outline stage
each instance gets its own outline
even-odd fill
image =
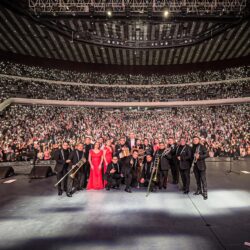
[[[72,198],[57,195],[57,191],[52,185],[57,181],[55,176],[46,179],[30,180],[27,175],[18,175],[0,181],[0,233],[1,237],[0,249],[33,249],[41,249],[45,250],[60,249],[122,249],[127,250],[164,249],[206,250],[227,249],[232,250],[249,249],[243,245],[245,241],[250,242],[250,174],[226,174],[230,164],[226,162],[207,162],[208,200],[203,200],[202,196],[196,196],[192,194],[195,189],[194,175],[191,176],[191,192],[188,196],[179,191],[178,185],[167,184],[169,189],[150,194],[146,199],[146,189],[133,190],[131,195],[122,190],[100,191],[82,191],[74,194]],[[233,161],[233,168],[238,171],[245,170],[250,172],[250,159]],[[17,179],[12,184],[3,184],[3,182],[10,179]]]

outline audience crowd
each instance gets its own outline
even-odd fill
[[[147,84],[168,84],[166,85],[172,84],[187,83],[216,81],[234,79],[244,78],[249,77],[249,67],[247,66],[228,68],[224,70],[212,71],[202,71],[194,72],[183,74],[153,74],[149,75],[137,74],[106,74],[98,72],[81,73],[74,71],[55,69],[51,69],[34,66],[28,66],[23,64],[19,64],[10,62],[2,61],[0,64],[0,73],[5,74],[17,76],[22,76],[52,80],[56,80],[70,82],[88,83],[95,84],[118,84],[122,85]]]
[[[2,101],[10,97],[18,97],[40,99],[62,100],[79,101],[113,101],[118,102],[141,101],[148,102],[182,100],[200,100],[217,99],[230,98],[245,97],[250,95],[250,81],[244,80],[239,80],[229,83],[220,83],[200,85],[170,86],[163,87],[155,86],[150,88],[142,87],[111,87],[113,86],[106,87],[79,85],[51,84],[40,81],[41,82],[18,79],[13,79],[2,77],[0,79],[0,100]]]
[[[90,137],[93,143],[97,141],[104,145],[109,138],[115,145],[121,136],[128,136],[132,131],[142,143],[146,137],[156,149],[160,140],[165,142],[168,137],[174,137],[177,143],[181,137],[185,137],[190,145],[192,136],[197,135],[201,137],[208,150],[211,157],[222,156],[229,156],[233,151],[239,155],[244,156],[250,155],[250,104],[239,104],[237,105],[211,106],[202,106],[156,109],[151,110],[147,109],[135,109],[113,110],[78,107],[32,106],[13,105],[8,108],[0,119],[0,161],[7,161],[28,160],[34,157],[35,151],[39,160],[50,160],[53,156],[53,151],[59,147],[66,140],[73,149],[77,143],[83,142],[86,137]]]

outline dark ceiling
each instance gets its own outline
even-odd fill
[[[0,50],[19,54],[45,58],[64,60],[75,62],[121,65],[172,65],[207,62],[245,57],[249,56],[250,50],[249,42],[250,32],[250,22],[248,18],[236,18],[229,19],[217,18],[213,19],[201,18],[160,20],[135,18],[131,19],[95,19],[67,16],[45,18],[32,15],[26,8],[20,8],[19,4],[13,5],[7,4],[3,1],[0,12]]]

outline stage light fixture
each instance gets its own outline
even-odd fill
[[[169,17],[169,13],[170,14],[168,9],[165,9],[163,12],[163,17],[165,18]]]
[[[108,17],[112,17],[112,11],[111,10],[107,10],[106,14],[107,14]]]

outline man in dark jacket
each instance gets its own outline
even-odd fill
[[[171,148],[165,148],[165,144],[162,142],[159,143],[159,148],[156,152],[154,157],[158,157],[159,159],[158,173],[159,185],[159,189],[162,189],[162,186],[165,190],[167,188],[168,174],[170,167],[170,160],[172,159]],[[156,168],[158,167],[156,166],[155,166]]]
[[[190,171],[191,165],[190,161],[192,156],[192,152],[190,146],[186,144],[186,142],[185,138],[181,138],[180,141],[180,145],[177,147],[176,152],[177,163],[180,173],[183,185],[183,188],[184,194],[188,194],[189,193],[190,179]]]
[[[137,146],[136,145],[137,140],[134,133],[132,132],[131,132],[128,139],[127,139],[126,143],[130,151]]]
[[[123,163],[123,171],[122,169],[125,179],[125,184],[126,186],[125,191],[129,193],[131,193],[131,186],[136,187],[138,184],[138,177],[140,166],[138,158],[138,151],[136,150],[134,150],[132,155],[131,155],[127,157],[126,158]]]
[[[206,165],[205,160],[207,157],[207,151],[205,146],[201,144],[200,143],[200,138],[196,136],[193,138],[192,157],[193,164],[193,169],[197,185],[197,191],[193,194],[196,195],[202,194],[205,200],[208,198],[207,194],[207,190],[206,171]]]
[[[57,180],[59,181],[68,171],[68,165],[70,161],[69,159],[70,151],[69,146],[67,142],[64,142],[62,145],[62,149],[58,149],[56,152],[55,150],[54,159],[56,162],[55,170],[57,174]],[[64,189],[65,192],[66,190],[68,198],[69,197],[72,197],[71,196],[67,191],[67,178],[66,178],[62,181],[63,182],[58,184],[58,195],[62,195]],[[62,188],[63,186],[63,189]]]
[[[173,184],[178,184],[179,180],[179,174],[177,166],[176,152],[177,146],[175,142],[175,139],[173,137],[169,137],[168,140],[168,148],[171,148],[171,153],[170,151],[171,156],[170,163],[171,172],[172,176]]]
[[[74,171],[77,171],[75,175],[75,179],[71,178],[71,175],[68,176],[68,192],[71,196],[72,194],[72,192],[73,184],[77,190],[82,190],[84,187],[85,181],[87,176],[86,175],[86,171],[84,171],[86,166],[86,159],[85,155],[83,151],[84,147],[82,143],[80,143],[77,145],[77,149],[74,150],[70,153],[69,158],[70,161],[69,166],[70,169],[76,165],[80,160],[84,159],[85,163],[83,164],[82,165],[78,171],[77,168],[78,168],[77,166],[75,170],[72,170],[72,173],[74,173]]]
[[[117,156],[113,156],[112,158],[112,162],[107,166],[107,169],[105,174],[105,178],[107,181],[106,190],[108,190],[109,192],[110,188],[120,189],[119,188],[121,183],[121,179],[123,176],[121,171],[121,167],[119,163],[118,162],[118,158]]]
[[[83,187],[86,188],[88,179],[90,174],[90,164],[88,160],[89,158],[89,153],[92,148],[93,150],[93,144],[91,142],[91,138],[87,136],[86,138],[85,136],[84,149],[84,154],[87,161],[85,164],[84,170],[83,168],[84,173],[83,173],[85,177]]]
[[[146,156],[146,160],[144,164],[142,169],[140,182],[144,187],[148,187],[152,172],[154,171],[154,165],[153,158],[151,154],[147,154]],[[151,191],[153,190],[155,182],[151,181],[151,188],[150,186]]]

